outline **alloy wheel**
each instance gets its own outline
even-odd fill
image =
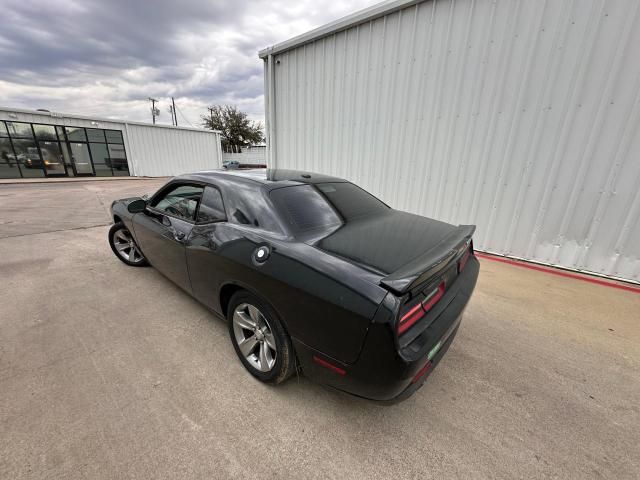
[[[130,232],[126,229],[123,228],[116,231],[113,237],[113,242],[118,255],[122,258],[132,263],[138,263],[143,261],[144,257],[137,246]]]
[[[261,372],[268,372],[274,367],[276,360],[277,352],[275,340],[271,327],[265,317],[260,310],[253,305],[246,303],[242,303],[236,307],[233,316],[233,329],[236,342],[240,351],[249,364],[257,370]]]

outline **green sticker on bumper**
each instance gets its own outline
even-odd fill
[[[442,341],[439,341],[430,351],[428,354],[428,360],[431,361],[432,359],[438,352],[441,347],[442,343]]]

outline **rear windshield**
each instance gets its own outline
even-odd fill
[[[325,183],[314,185],[304,185],[281,188],[271,191],[271,198],[289,225],[299,232],[321,229],[344,223],[357,218],[389,210],[387,206],[375,197],[353,184],[346,183]]]

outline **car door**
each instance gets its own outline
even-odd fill
[[[186,262],[185,245],[191,234],[204,188],[203,186],[189,183],[172,183],[154,196],[144,212],[134,216],[133,221],[134,229],[138,243],[145,256],[154,267],[182,288],[191,292],[191,287]]]
[[[216,305],[214,292],[218,291],[219,285],[224,275],[229,276],[229,269],[235,268],[232,262],[220,255],[220,248],[227,242],[236,238],[233,231],[229,229],[222,194],[216,186],[206,185],[204,190],[198,213],[197,220],[187,244],[186,254],[193,294],[196,298],[211,308],[215,309]]]

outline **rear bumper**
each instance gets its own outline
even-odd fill
[[[470,258],[463,272],[443,297],[443,302],[446,306],[426,329],[411,343],[402,348],[397,343],[394,331],[395,325],[395,305],[391,300],[383,302],[370,327],[360,356],[354,364],[344,364],[328,357],[294,340],[294,345],[304,373],[311,379],[353,395],[386,403],[394,403],[404,400],[420,388],[448,350],[458,330],[464,310],[475,287],[479,271],[479,262],[475,256]],[[346,374],[342,375],[317,364],[312,360],[315,355],[344,370]],[[435,355],[429,360],[429,353],[441,341],[441,346]],[[422,371],[429,361],[432,365],[416,379],[416,375]]]
[[[393,404],[401,402],[409,397],[422,387],[427,379],[444,356],[453,342],[454,338],[457,334],[462,315],[461,315],[454,329],[445,341],[436,355],[431,361],[431,366],[426,371],[417,381],[413,382],[413,381],[398,395],[388,400],[381,400],[380,402],[387,404]]]

